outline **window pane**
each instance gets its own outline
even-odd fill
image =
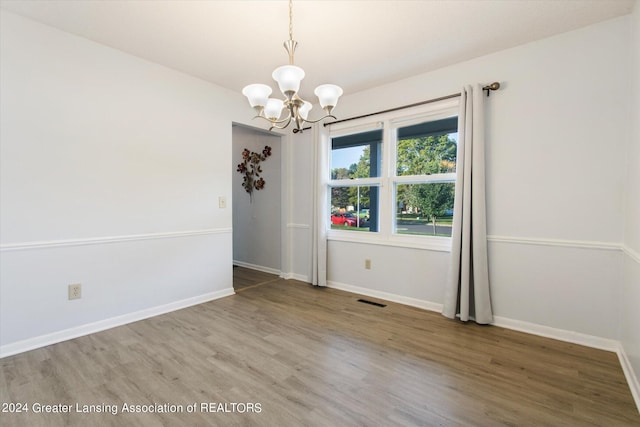
[[[332,140],[331,163],[331,179],[351,179],[375,177],[380,177],[381,169],[381,160],[382,130],[376,130],[352,135],[334,138]]]
[[[352,187],[330,187],[331,207],[331,216],[330,221],[332,229],[345,229],[361,231],[370,231],[374,232],[378,230],[378,187],[372,186],[354,186]]]
[[[397,129],[398,140],[396,153],[397,157],[396,171],[397,176],[420,175],[428,175],[455,172],[456,165],[457,143],[458,136],[457,129],[457,117],[428,122]]]
[[[331,174],[331,179],[348,179],[369,177],[370,171],[370,146],[358,146],[332,150],[331,165],[332,165]]]
[[[454,189],[455,183],[432,183],[428,184],[396,184],[396,234],[430,235],[450,237],[453,217]]]

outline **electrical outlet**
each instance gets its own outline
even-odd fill
[[[219,204],[219,208],[223,209],[226,208],[226,197],[222,196],[219,196],[218,199]]]
[[[371,260],[369,259],[365,259],[365,269],[370,270],[371,268]]]
[[[68,287],[68,299],[71,300],[76,299],[80,299],[81,297],[81,284],[77,283],[79,284],[70,284]]]

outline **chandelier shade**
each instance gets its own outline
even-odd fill
[[[305,72],[302,68],[292,65],[286,65],[279,67],[273,72],[272,77],[277,83],[282,93],[290,99],[291,99],[293,93],[297,93],[300,87],[301,81],[305,76]]]
[[[243,88],[242,92],[247,98],[251,107],[257,111],[257,117],[268,120],[271,124],[270,130],[275,129],[283,129],[293,122],[294,124],[293,133],[301,132],[306,124],[316,123],[327,118],[337,119],[331,114],[343,92],[340,87],[332,84],[324,84],[317,87],[314,92],[318,97],[320,105],[326,113],[324,117],[314,120],[308,119],[313,104],[300,98],[298,94],[302,80],[305,76],[304,70],[294,64],[294,53],[297,43],[292,37],[292,0],[289,0],[289,40],[285,41],[284,45],[289,57],[289,65],[282,65],[272,72],[272,76],[285,98],[284,100],[269,97],[273,91],[270,86],[263,84],[251,84]],[[287,109],[288,113],[284,119],[280,119],[283,109]]]
[[[305,120],[307,120],[308,116],[309,113],[312,108],[312,104],[308,101],[304,101],[302,106],[300,107],[298,111],[300,116],[301,117]]]
[[[252,108],[259,107],[264,107],[266,104],[268,99],[272,92],[272,90],[269,86],[262,84],[252,84],[247,86],[242,90],[242,94],[247,97]]]
[[[343,90],[338,86],[331,84],[324,84],[317,87],[314,92],[315,95],[318,96],[320,105],[323,109],[329,107],[330,109],[334,108],[337,104],[339,97],[343,94]]]
[[[266,103],[266,105],[264,108],[264,113],[265,117],[271,121],[277,121],[281,115],[284,107],[284,101],[280,99],[273,98],[269,98]]]

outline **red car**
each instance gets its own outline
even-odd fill
[[[353,214],[349,213],[335,213],[331,215],[331,223],[340,225],[356,227],[357,225],[357,218]]]

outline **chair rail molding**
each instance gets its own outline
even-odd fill
[[[640,265],[640,253],[634,251],[634,250],[627,246],[623,244],[621,248],[624,253],[637,263],[639,263]]]
[[[95,237],[93,238],[69,239],[45,241],[24,242],[4,244],[0,245],[0,252],[54,248],[74,246],[95,245],[135,241],[176,238],[214,234],[219,234],[232,233],[232,228],[214,228],[210,229],[205,229],[185,231],[140,234],[128,235]]]
[[[544,246],[550,246],[574,248],[579,248],[599,250],[619,251],[623,251],[623,245],[620,243],[594,241],[576,240],[537,238],[514,236],[510,236],[488,235],[486,239],[490,242]]]

